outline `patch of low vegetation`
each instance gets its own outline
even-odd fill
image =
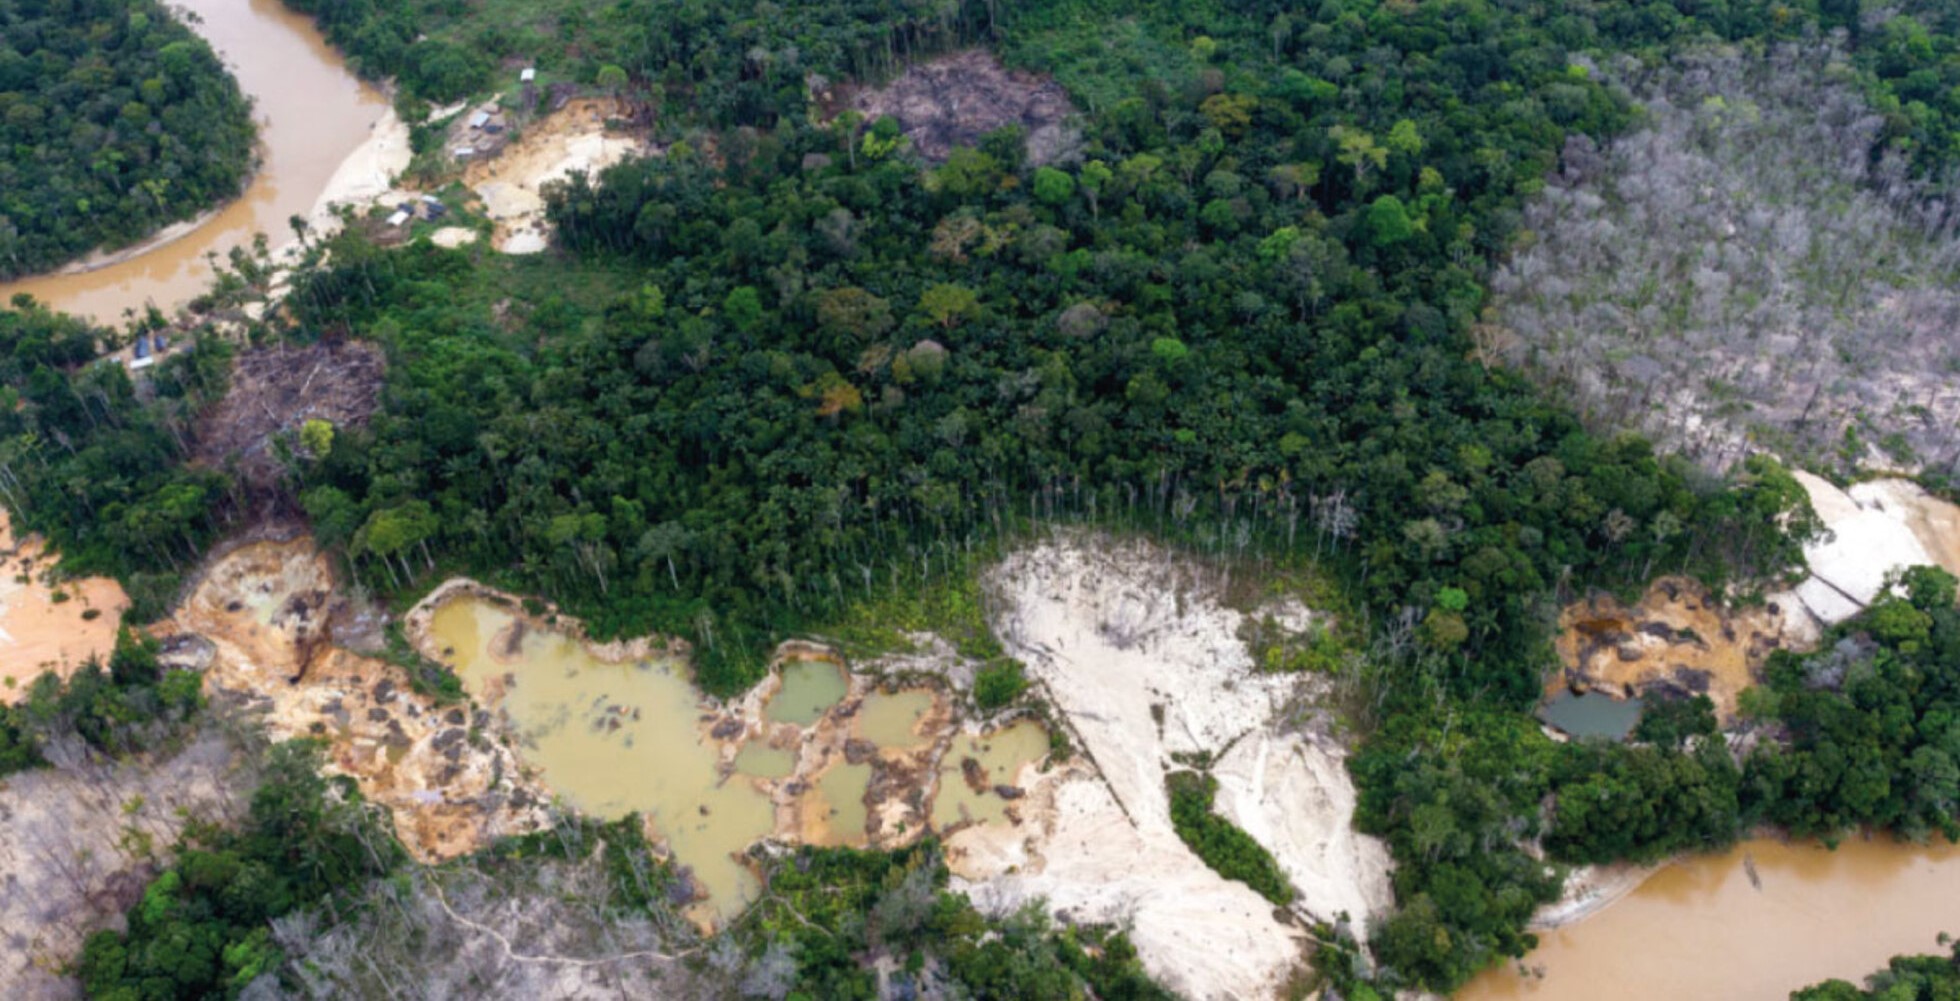
[[[418,694],[430,697],[436,705],[448,705],[464,701],[467,697],[461,678],[448,666],[423,656],[408,639],[398,619],[392,619],[384,628],[384,644],[379,654],[380,658],[405,670],[409,677],[411,689]]]
[[[1293,902],[1295,892],[1269,851],[1257,841],[1212,810],[1218,784],[1210,775],[1191,771],[1177,771],[1166,775],[1172,822],[1177,834],[1205,864],[1224,877],[1242,882],[1277,906],[1283,907]]]
[[[876,656],[881,653],[909,651],[914,646],[908,634],[931,633],[947,641],[962,656],[985,662],[1003,656],[1003,650],[986,617],[986,596],[976,570],[995,554],[991,545],[973,551],[939,555],[947,570],[915,586],[870,588],[860,597],[846,603],[832,619],[817,626],[818,633],[839,643],[847,654],[854,657]]]
[[[204,704],[200,676],[192,671],[162,668],[157,640],[122,629],[106,665],[93,657],[65,679],[48,671],[29,684],[24,698],[14,705],[0,705],[0,775],[50,763],[75,765],[92,753],[117,758],[166,748],[185,735],[187,724]]]
[[[980,669],[976,676],[973,688],[974,701],[982,711],[994,711],[1012,704],[1027,690],[1029,684],[1022,663],[1010,658],[1002,658]]]
[[[741,926],[760,933],[762,945],[748,976],[755,994],[820,998],[869,998],[911,994],[937,984],[973,997],[1167,999],[1172,996],[1145,976],[1134,949],[1120,932],[1094,928],[1054,928],[1045,912],[1033,907],[1001,920],[982,916],[964,896],[945,890],[948,875],[933,841],[888,853],[805,847],[768,865],[764,895]]]
[[[152,880],[128,915],[126,932],[101,931],[88,939],[76,969],[86,991],[95,997],[122,998],[234,996],[259,977],[276,971],[281,957],[270,922],[336,893],[352,892],[398,865],[404,855],[385,824],[362,800],[350,779],[329,780],[320,774],[321,750],[317,742],[293,741],[273,746],[263,762],[263,782],[253,794],[249,815],[239,831],[192,828],[169,868]]]

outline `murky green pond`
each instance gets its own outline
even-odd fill
[[[837,665],[823,661],[797,661],[781,668],[782,686],[768,701],[764,713],[770,720],[806,726],[813,723],[843,698],[848,688],[847,677]]]
[[[743,774],[765,779],[784,779],[793,773],[796,765],[796,756],[793,750],[773,748],[759,741],[751,741],[742,747],[735,758],[734,765],[737,771]]]
[[[680,863],[690,867],[709,893],[714,910],[724,917],[737,912],[757,892],[754,877],[736,860],[739,853],[774,829],[773,805],[740,775],[721,780],[717,747],[701,732],[701,697],[681,668],[670,663],[608,664],[594,659],[582,645],[558,633],[526,629],[509,610],[481,598],[464,597],[446,603],[434,613],[430,629],[470,694],[480,702],[495,702],[496,689],[503,688],[501,704],[522,740],[521,757],[542,772],[543,781],[582,813],[611,818],[637,811],[650,818]]]
[[[1577,738],[1601,737],[1613,740],[1625,740],[1637,725],[1642,708],[1640,699],[1616,699],[1596,691],[1583,694],[1561,693],[1546,703],[1539,711],[1539,717],[1548,724]]]
[[[984,737],[958,736],[941,761],[938,788],[932,808],[932,824],[942,829],[963,821],[1003,822],[1008,801],[993,791],[997,785],[1011,784],[1023,765],[1043,759],[1049,751],[1049,735],[1039,723],[1023,720]],[[968,777],[978,780],[979,789]],[[971,759],[973,767],[965,765]]]
[[[868,811],[863,800],[872,775],[872,767],[869,763],[857,764],[838,762],[827,770],[818,781],[812,806],[822,813],[822,825],[826,834],[821,844],[861,847],[866,844]]]
[[[919,732],[920,724],[933,707],[935,700],[933,693],[923,689],[913,689],[894,693],[873,692],[865,698],[856,720],[857,736],[882,748],[909,749],[925,742],[926,736]]]

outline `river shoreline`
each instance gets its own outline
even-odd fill
[[[209,290],[214,277],[211,258],[223,263],[235,248],[251,250],[260,232],[276,247],[291,239],[288,220],[311,217],[322,194],[346,200],[348,179],[333,183],[346,161],[372,161],[376,136],[386,134],[390,101],[385,92],[357,78],[322,37],[313,21],[274,0],[185,0],[193,30],[211,46],[252,101],[261,149],[255,166],[238,196],[119,249],[99,248],[56,269],[0,283],[0,302],[25,292],[49,308],[114,327],[124,316],[154,307],[170,314]]]
[[[53,270],[18,276],[17,280],[29,280],[42,277],[61,277],[87,274],[120,264],[175,243],[193,234],[243,197],[241,193],[201,212],[193,218],[172,223],[157,230],[137,243],[114,251],[93,250],[83,257]],[[255,171],[244,179],[247,190],[256,178]]]

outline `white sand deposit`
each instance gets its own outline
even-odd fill
[[[439,229],[430,235],[431,242],[438,246],[453,249],[475,243],[479,234],[474,230],[462,227],[451,226]]]
[[[599,172],[641,150],[642,142],[634,137],[607,133],[604,102],[576,99],[548,117],[526,125],[516,141],[495,156],[469,165],[464,181],[480,196],[486,215],[498,225],[493,246],[506,253],[535,253],[543,250],[547,239],[542,190],[547,183],[564,180],[580,172],[596,177]]]
[[[1354,794],[1338,743],[1278,729],[1281,708],[1305,678],[1257,673],[1238,631],[1244,616],[1218,603],[1202,571],[1149,544],[1063,534],[1010,556],[988,578],[998,602],[993,626],[1010,653],[1023,661],[1063,714],[1095,768],[1082,761],[1033,781],[1020,830],[968,829],[947,842],[962,884],[985,909],[1007,911],[1038,898],[1072,919],[1127,924],[1151,972],[1187,997],[1214,998],[1270,997],[1305,956],[1302,932],[1244,885],[1218,877],[1181,843],[1171,825],[1164,776],[1178,753],[1217,755],[1218,809],[1266,845],[1301,893],[1296,909],[1321,920],[1347,914],[1362,924],[1391,905],[1386,848],[1350,828]]]
[[[393,189],[395,177],[407,168],[412,157],[408,127],[390,107],[374,125],[370,137],[344,160],[316,200],[311,221],[320,226],[330,206],[337,204],[360,207],[373,205]]]
[[[1828,530],[1823,538],[1804,548],[1812,576],[1795,589],[1795,597],[1820,621],[1830,625],[1853,617],[1880,594],[1887,573],[1917,565],[1938,565],[1960,574],[1960,507],[1932,496],[1910,480],[1888,479],[1855,484],[1847,492],[1812,474],[1798,471],[1794,474],[1809,494],[1812,506]]]

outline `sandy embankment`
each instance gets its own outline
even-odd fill
[[[85,578],[50,587],[45,580],[56,564],[38,538],[14,539],[9,513],[0,507],[0,553],[8,554],[0,571],[0,702],[13,702],[22,696],[29,682],[49,668],[64,676],[93,656],[107,656],[112,649],[121,617],[129,602],[117,582],[107,578]],[[53,600],[57,593],[67,595],[65,602]]]
[[[70,276],[84,274],[117,265],[175,243],[189,236],[218,216],[232,202],[228,201],[195,216],[163,227],[137,243],[115,250],[97,250],[50,273],[55,276]],[[250,185],[252,179],[249,174],[245,184]]]
[[[170,625],[181,635],[201,637],[203,653],[187,665],[203,670],[205,689],[215,698],[241,699],[266,711],[265,725],[272,740],[326,736],[329,768],[354,778],[367,798],[390,809],[399,839],[419,861],[436,862],[474,851],[499,836],[524,833],[548,827],[550,795],[521,769],[510,749],[498,742],[471,739],[487,718],[469,704],[442,706],[413,691],[405,670],[334,646],[333,625],[343,610],[332,568],[308,537],[291,541],[250,543],[211,559]]]
[[[544,217],[543,186],[581,172],[594,175],[644,149],[639,138],[609,135],[605,127],[608,102],[595,99],[572,100],[564,108],[526,125],[519,139],[492,157],[471,163],[465,173],[465,182],[481,197],[486,215],[497,225],[493,245],[502,252],[516,254],[541,252],[548,244],[548,226]]]
[[[1024,661],[1065,719],[1088,757],[1032,779],[1020,828],[975,828],[953,834],[947,848],[960,884],[983,909],[1005,913],[1039,898],[1074,920],[1127,925],[1151,972],[1176,991],[1195,998],[1270,997],[1307,956],[1305,929],[1245,886],[1212,873],[1178,838],[1171,825],[1164,774],[1181,766],[1172,756],[1213,755],[1219,810],[1269,848],[1301,894],[1296,910],[1319,920],[1345,915],[1362,925],[1392,904],[1386,846],[1351,829],[1354,794],[1337,741],[1277,726],[1283,706],[1307,678],[1258,674],[1239,634],[1242,614],[1217,604],[1200,571],[1149,545],[1064,534],[1011,556],[988,577],[1000,607],[993,626],[1010,653]]]
[[[1633,892],[1649,878],[1673,863],[1669,860],[1651,865],[1624,863],[1579,867],[1569,873],[1559,899],[1538,909],[1533,915],[1528,927],[1532,930],[1547,930],[1575,923],[1604,910]]]
[[[412,158],[409,128],[390,106],[372,126],[370,136],[345,158],[322,190],[306,217],[309,242],[323,240],[337,233],[340,227],[338,208],[349,208],[358,216],[376,205],[406,199],[408,195],[393,186],[395,178],[408,167]],[[279,243],[273,255],[276,262],[289,265],[297,260],[302,247],[296,238]]]
[[[1853,617],[1879,595],[1887,572],[1916,565],[1936,565],[1960,575],[1960,507],[1931,495],[1910,480],[1886,479],[1854,484],[1847,492],[1807,472],[1794,473],[1809,495],[1813,508],[1828,530],[1824,539],[1804,547],[1812,576],[1796,588],[1793,595],[1823,624],[1834,624]]]

